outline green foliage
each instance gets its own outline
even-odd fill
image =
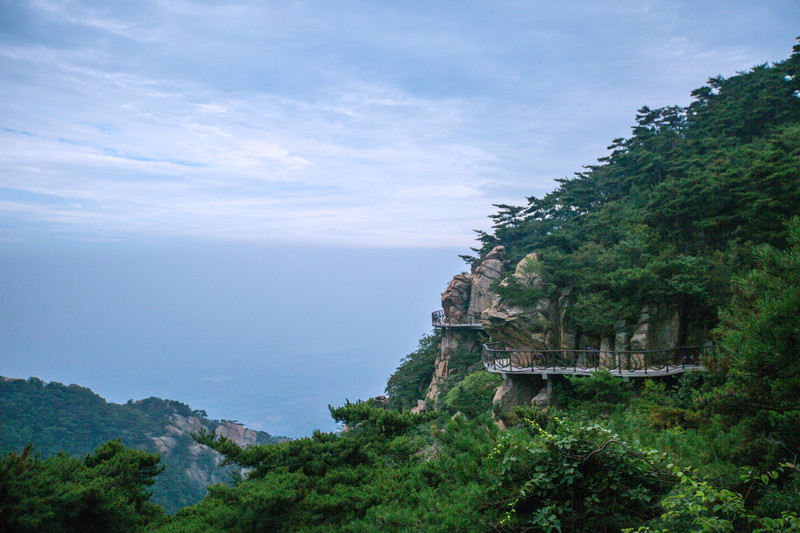
[[[621,320],[635,321],[644,304],[677,305],[684,316],[691,316],[701,330],[713,328],[716,308],[729,300],[731,276],[747,266],[747,251],[760,242],[782,247],[787,232],[781,222],[800,213],[800,100],[796,95],[800,81],[798,50],[789,58],[772,66],[758,66],[727,79],[715,76],[693,94],[694,102],[686,108],[672,106],[659,109],[640,108],[631,138],[613,140],[610,155],[569,179],[558,180],[559,186],[542,198],[529,197],[527,206],[497,205],[492,233],[479,232],[480,256],[500,244],[505,245],[509,261],[516,262],[531,251],[538,252],[536,271],[542,282],[528,288],[511,278],[497,290],[515,305],[532,305],[543,298],[555,299],[562,288],[573,288],[569,319],[575,328],[594,336],[613,334],[613,326]]]
[[[626,403],[633,397],[633,390],[631,384],[617,376],[613,376],[608,370],[599,370],[588,376],[565,376],[565,380],[557,382],[556,389],[556,399],[559,405],[577,407],[577,404],[583,404],[583,407],[589,409],[594,413],[613,411],[616,405]]]
[[[437,413],[414,414],[379,408],[365,402],[348,403],[331,411],[334,418],[352,428],[339,435],[316,432],[311,437],[274,445],[256,446],[243,450],[224,440],[202,435],[197,439],[216,448],[234,462],[252,469],[246,481],[235,487],[215,486],[202,503],[178,513],[163,531],[397,531],[416,531],[483,530],[483,519],[474,511],[483,488],[474,482],[479,470],[475,465],[488,453],[489,442],[497,430],[487,428],[485,421],[469,425],[463,421],[447,421],[442,428],[433,429],[429,426]]]
[[[637,449],[610,432],[598,426],[587,426],[554,416],[549,418],[546,428],[534,422],[529,422],[535,436],[524,430],[509,431],[502,437],[492,453],[498,472],[498,485],[495,489],[496,505],[505,510],[499,526],[508,531],[617,531],[622,527],[638,524],[654,516],[654,502],[669,490],[668,475],[657,452]]]
[[[758,533],[800,531],[800,519],[794,510],[782,510],[775,516],[766,515],[750,510],[746,504],[746,497],[741,493],[716,487],[711,483],[698,477],[695,473],[683,470],[673,465],[668,465],[679,480],[679,485],[659,503],[664,512],[654,521],[652,526],[642,526],[636,531],[659,532],[684,531],[717,532],[753,531]],[[780,477],[778,469],[752,478],[747,472],[740,477],[749,484],[758,484],[764,487],[768,486]]]
[[[0,452],[21,452],[29,442],[45,457],[51,457],[62,451],[72,456],[82,456],[109,440],[118,439],[125,445],[148,451],[157,451],[150,437],[164,435],[166,426],[175,424],[173,416],[185,417],[203,415],[203,411],[195,411],[179,401],[150,398],[121,405],[109,403],[89,389],[75,385],[66,386],[56,382],[46,383],[36,377],[25,380],[0,380]],[[207,452],[197,454],[191,452],[192,439],[188,434],[170,435],[177,441],[164,459],[165,471],[157,477],[153,490],[153,501],[163,505],[167,512],[173,512],[184,506],[194,504],[205,496],[206,487],[186,474],[190,468],[198,468],[205,471],[209,477],[223,480],[228,478],[228,473],[219,469],[212,454]],[[259,442],[269,442],[275,439],[264,432],[258,432]],[[211,428],[216,427],[217,422],[200,416],[201,423]]]
[[[404,410],[416,407],[418,399],[422,399],[432,378],[435,368],[435,360],[439,352],[439,346],[441,342],[441,333],[438,329],[431,334],[424,336],[420,339],[417,350],[403,358],[400,365],[387,382],[385,390],[388,397],[390,408]]]
[[[99,532],[136,531],[159,518],[163,512],[161,508],[149,502],[150,493],[145,489],[154,483],[154,477],[164,469],[158,466],[161,456],[126,448],[118,440],[106,442],[82,460],[61,454],[42,460],[29,445],[21,454],[7,454],[0,462],[0,529],[5,531],[30,532],[73,532],[95,531]]]
[[[728,367],[733,371],[732,384],[743,401],[738,414],[747,418],[754,434],[778,440],[794,455],[800,454],[800,407],[797,402],[800,392],[800,297],[800,218],[796,217],[787,224],[789,248],[783,251],[767,246],[756,248],[756,268],[737,280],[736,289],[731,305],[723,312],[722,324],[718,330],[721,351]]]
[[[502,383],[502,379],[499,375],[484,370],[468,375],[446,394],[444,401],[446,408],[452,412],[460,412],[470,417],[475,417],[490,410],[492,406],[492,400],[496,390]]]

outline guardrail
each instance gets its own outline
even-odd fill
[[[586,375],[602,369],[624,377],[641,377],[659,375],[669,375],[691,371],[704,370],[701,361],[703,356],[712,350],[713,346],[688,346],[669,349],[641,351],[604,351],[592,349],[586,350],[547,350],[505,349],[501,343],[483,344],[484,365],[490,372],[501,373],[540,374],[563,374]]]
[[[448,317],[443,310],[439,310],[432,313],[432,325],[435,327],[457,327],[477,329],[482,329],[482,325],[480,321],[476,321],[468,315],[458,314],[452,314]]]

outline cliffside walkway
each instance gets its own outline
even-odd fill
[[[432,312],[432,326],[440,328],[454,328],[477,329],[483,329],[481,322],[476,320],[469,315],[464,315],[460,314],[456,315],[446,316],[444,310],[440,310]]]
[[[528,350],[506,349],[499,343],[490,343],[483,346],[484,365],[489,372],[508,374],[541,374],[587,375],[599,370],[606,370],[621,377],[647,377],[671,375],[694,371],[705,370],[700,361],[702,356],[710,351],[711,347],[697,346],[678,347],[673,349],[642,351],[557,350]]]

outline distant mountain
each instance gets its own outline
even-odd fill
[[[281,442],[288,439],[245,428],[234,422],[208,419],[203,410],[193,410],[183,403],[153,397],[120,405],[108,402],[87,388],[76,385],[66,386],[57,382],[46,383],[39,378],[20,379],[1,377],[0,382],[0,452],[21,452],[28,443],[32,443],[38,453],[47,458],[62,450],[74,456],[84,456],[104,442],[119,438],[123,444],[145,451],[161,453],[165,471],[159,475],[153,489],[153,501],[163,505],[168,513],[203,499],[208,485],[229,482],[237,469],[231,466],[220,467],[222,456],[215,451],[194,441],[190,435],[203,431],[224,436],[243,446]]]

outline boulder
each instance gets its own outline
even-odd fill
[[[469,316],[477,322],[480,318],[483,311],[491,306],[495,294],[490,289],[491,285],[495,282],[503,278],[505,271],[504,259],[505,255],[505,247],[501,246],[497,246],[490,251],[482,262],[477,267],[473,273],[471,281],[470,298],[468,309]]]
[[[453,277],[442,296],[442,309],[444,310],[445,316],[449,319],[459,318],[467,315],[467,311],[469,306],[473,274],[460,274]]]
[[[671,349],[680,345],[681,323],[680,312],[678,306],[661,306],[649,305],[642,309],[636,328],[631,336],[629,346],[631,351],[637,351]]]
[[[497,413],[503,413],[510,412],[515,406],[528,404],[535,398],[542,388],[542,380],[539,376],[525,375],[505,375],[503,383],[497,390],[493,398],[493,410]]]
[[[507,346],[519,349],[549,349],[549,340],[552,335],[551,322],[549,318],[551,305],[548,300],[542,299],[532,307],[523,307],[511,304],[495,293],[491,293],[492,297],[490,305],[481,313],[480,318],[485,331],[495,340],[503,343]],[[541,284],[541,277],[537,274],[535,266],[538,259],[537,254],[533,253],[528,255],[517,264],[513,275],[518,284],[526,288],[531,288]]]

